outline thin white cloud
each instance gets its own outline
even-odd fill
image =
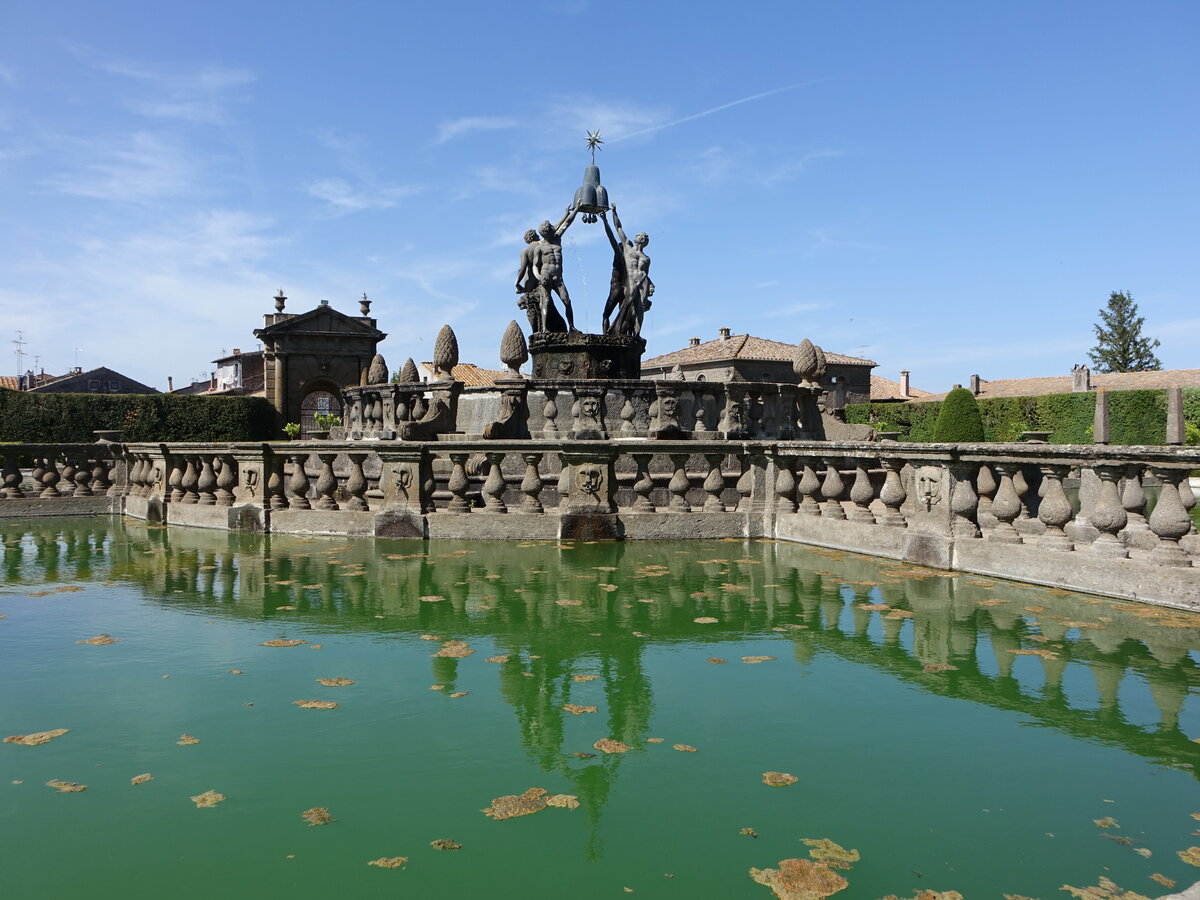
[[[517,124],[516,120],[506,117],[464,117],[440,123],[435,143],[440,144],[475,132],[503,130],[515,128]]]
[[[778,318],[797,315],[802,313],[811,312],[826,308],[826,304],[815,302],[796,302],[785,306],[777,307],[764,311],[762,315],[768,318]],[[779,282],[771,282],[771,284],[776,284]]]
[[[337,215],[371,209],[379,209],[395,207],[403,198],[410,196],[419,190],[417,186],[403,185],[370,185],[355,187],[344,179],[337,177],[316,179],[307,186],[307,193],[311,196],[324,201],[330,205]]]
[[[758,93],[726,103],[686,116],[662,123],[649,126],[633,132],[614,136],[613,141],[623,140],[648,135],[669,128],[715,114],[730,108],[778,94],[819,83],[826,80],[822,78],[807,81],[781,87]]]
[[[178,73],[157,71],[129,61],[104,61],[97,66],[106,73],[136,80],[148,89],[148,96],[130,99],[127,103],[130,109],[146,117],[173,119],[203,124],[217,124],[224,121],[232,89],[251,83],[256,79],[256,74],[247,69],[209,65],[194,71]]]
[[[8,85],[15,85],[16,81],[16,77],[15,70],[9,66],[0,63],[0,81],[1,81]]]
[[[143,203],[162,198],[186,193],[192,188],[195,177],[195,166],[183,149],[174,142],[154,133],[139,132],[123,137],[107,148],[89,142],[88,148],[92,161],[84,165],[81,170],[59,176],[48,181],[49,186],[63,193],[97,199]]]

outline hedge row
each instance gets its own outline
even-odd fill
[[[279,426],[274,408],[263,397],[154,394],[103,394],[29,393],[0,389],[0,442],[90,442],[95,440],[94,429],[120,429],[126,441],[236,441],[273,439],[278,436]]]
[[[983,421],[985,438],[989,442],[1020,441],[1022,431],[1049,431],[1051,444],[1092,443],[1096,393],[1082,393],[979,399],[978,404]],[[1109,414],[1112,443],[1121,445],[1162,444],[1166,438],[1166,391],[1161,390],[1109,391]],[[903,442],[931,442],[942,402],[921,403],[882,403],[854,404],[846,407],[847,422],[869,424],[879,431],[899,431]],[[1184,388],[1183,394],[1185,421],[1200,427],[1200,388]]]

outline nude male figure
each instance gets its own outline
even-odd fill
[[[571,205],[556,227],[546,220],[538,227],[542,240],[533,246],[533,270],[541,289],[542,321],[546,322],[552,309],[552,292],[557,294],[563,305],[567,325],[570,331],[577,331],[573,321],[573,313],[568,292],[562,280],[563,262],[561,236],[574,220],[577,210]]]
[[[624,298],[614,326],[616,332],[640,335],[644,314],[651,304],[650,298],[654,292],[654,286],[649,277],[650,258],[643,252],[650,239],[644,232],[638,233],[631,242],[625,235],[614,203],[610,208],[619,243],[613,242],[611,231],[609,237],[615,251],[620,249],[623,255],[626,274]]]

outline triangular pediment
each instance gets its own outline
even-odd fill
[[[361,319],[349,316],[328,306],[320,306],[307,312],[295,315],[254,331],[257,337],[275,337],[283,335],[343,335],[370,338],[377,341],[383,340],[387,335]]]

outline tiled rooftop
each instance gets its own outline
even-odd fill
[[[687,347],[643,361],[642,368],[667,368],[677,365],[713,363],[736,359],[751,360],[792,361],[798,346],[745,334],[714,340]],[[874,361],[825,351],[827,362],[835,364],[873,366],[877,365]]]
[[[1200,387],[1200,368],[1120,373],[1091,373],[1091,390],[1102,389],[1112,391],[1165,389],[1175,387]],[[1046,394],[1069,393],[1073,391],[1073,377],[1069,375],[1012,379],[981,380],[978,398],[1034,396]],[[922,398],[929,400],[942,400],[947,391]]]
[[[872,401],[881,400],[926,399],[931,397],[929,392],[914,388],[910,384],[907,397],[902,394],[900,383],[877,375],[871,374],[870,398]]]

